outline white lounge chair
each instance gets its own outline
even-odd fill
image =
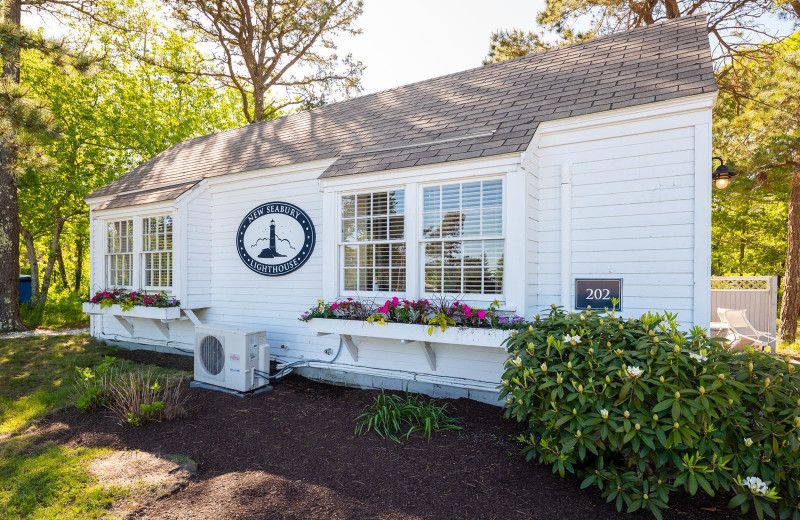
[[[764,332],[756,330],[749,321],[746,315],[746,310],[741,310],[718,308],[717,310],[718,314],[730,331],[728,335],[729,343],[725,346],[733,351],[742,351],[746,346],[751,345],[765,349],[770,348],[771,352],[775,353],[776,338]]]

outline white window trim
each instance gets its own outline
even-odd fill
[[[176,244],[176,221],[175,214],[170,212],[155,215],[143,216],[138,217],[139,228],[139,232],[138,236],[139,240],[139,263],[140,285],[145,292],[164,292],[171,295],[175,292],[176,283],[175,268],[176,258],[175,254]],[[172,247],[167,250],[153,250],[145,251],[143,248],[143,222],[148,219],[157,218],[162,217],[172,217],[172,229],[171,233],[172,243]],[[146,278],[145,273],[145,263],[144,259],[147,254],[156,254],[169,252],[171,260],[170,265],[170,277],[172,284],[171,286],[141,286]]]
[[[527,218],[510,219],[513,214],[519,217],[527,214],[527,184],[524,171],[520,164],[520,155],[511,162],[506,158],[502,164],[499,160],[486,167],[494,171],[464,175],[463,166],[458,169],[451,167],[438,169],[436,174],[422,176],[409,173],[391,182],[386,182],[379,176],[364,176],[356,182],[349,178],[332,182],[326,181],[321,186],[322,193],[324,222],[333,222],[334,233],[322,233],[323,264],[322,273],[322,298],[329,301],[351,297],[379,298],[385,296],[396,296],[414,300],[427,297],[435,297],[439,293],[425,294],[422,290],[424,281],[422,277],[424,262],[420,249],[422,188],[426,186],[477,181],[500,178],[504,180],[503,189],[504,267],[503,294],[493,295],[462,295],[461,301],[477,305],[485,305],[495,300],[500,301],[500,310],[523,315],[526,311],[526,302],[529,289],[527,284],[526,237]],[[405,189],[406,273],[406,294],[397,293],[374,295],[362,293],[354,294],[343,294],[341,290],[341,264],[339,256],[339,238],[341,234],[341,196],[372,191],[398,190]]]
[[[335,193],[335,234],[334,238],[335,244],[335,289],[336,297],[325,299],[334,300],[339,298],[368,299],[379,299],[396,296],[403,298],[408,298],[409,275],[408,270],[409,257],[408,250],[409,240],[408,217],[408,190],[406,184],[390,185],[384,187],[375,187],[368,189],[354,189]],[[400,240],[387,240],[356,242],[344,242],[342,238],[342,200],[345,196],[390,191],[404,191],[404,238]],[[391,244],[406,243],[406,291],[348,291],[344,289],[344,245],[377,244],[387,243]]]
[[[96,219],[96,224],[100,226],[102,231],[101,235],[104,242],[102,259],[103,271],[102,281],[103,285],[102,290],[110,289],[106,262],[107,254],[107,225],[112,222],[127,220],[133,220],[132,285],[123,287],[115,286],[129,290],[134,290],[152,292],[159,292],[163,291],[168,295],[173,296],[179,294],[179,274],[175,268],[180,265],[180,252],[178,212],[167,208],[159,209],[154,208],[150,211],[139,213],[135,215],[120,213],[105,215]],[[143,287],[143,257],[144,253],[142,235],[144,219],[171,215],[173,219],[172,242],[172,287]]]
[[[462,302],[471,303],[490,303],[497,300],[501,305],[505,305],[508,279],[507,275],[506,258],[509,252],[507,235],[508,207],[507,174],[501,174],[484,176],[419,183],[417,189],[417,206],[416,211],[417,215],[423,215],[423,198],[422,194],[425,187],[453,185],[490,180],[501,180],[502,190],[502,234],[498,235],[470,237],[459,237],[447,240],[426,239],[423,235],[423,219],[418,217],[417,220],[415,237],[418,248],[416,260],[419,271],[416,279],[417,291],[424,299],[446,298],[451,299],[455,298]],[[492,294],[433,292],[424,292],[424,285],[425,261],[423,244],[430,242],[461,241],[464,240],[504,240],[503,261],[503,291],[499,294]]]
[[[103,241],[104,245],[102,262],[103,268],[103,278],[106,289],[113,288],[120,288],[130,290],[135,286],[135,236],[135,218],[129,217],[119,217],[117,218],[109,219],[102,221],[102,227]],[[131,225],[129,231],[131,234],[131,250],[129,253],[113,253],[109,251],[108,244],[108,226],[110,224],[123,221],[131,221]],[[110,283],[110,273],[109,258],[113,255],[122,255],[129,254],[131,257],[131,285],[116,285]]]

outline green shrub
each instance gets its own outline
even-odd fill
[[[669,493],[681,487],[693,495],[700,490],[709,495],[734,492],[729,507],[754,508],[760,519],[764,516],[800,519],[800,384],[793,363],[751,350],[741,354],[730,353],[698,327],[686,334],[678,330],[674,314],[647,314],[638,319],[625,320],[612,313],[566,313],[555,306],[546,318],[536,317],[528,329],[512,334],[507,343],[509,354],[500,394],[506,401],[505,415],[526,424],[526,431],[520,438],[526,458],[551,465],[558,474],[575,473],[584,477],[582,487],[596,486],[608,501],[629,512],[644,509],[661,519],[660,510],[667,507]]]
[[[76,367],[77,373],[74,389],[74,399],[76,407],[86,412],[109,409],[117,416],[121,423],[137,426],[150,422],[159,422],[163,420],[171,420],[185,415],[185,406],[186,397],[183,391],[183,378],[160,375],[149,368],[126,366],[114,358],[106,356],[104,362],[92,369],[88,367]]]
[[[358,423],[355,430],[356,436],[373,430],[382,437],[387,437],[399,443],[401,438],[408,438],[415,432],[420,431],[429,443],[433,433],[446,430],[461,429],[457,424],[458,420],[449,416],[446,411],[447,404],[439,405],[433,401],[419,395],[406,392],[405,397],[393,394],[386,395],[383,389],[370,406],[355,419]]]
[[[104,361],[93,369],[89,367],[76,367],[76,375],[73,393],[73,399],[77,408],[85,412],[90,412],[109,407],[111,403],[111,386],[115,373],[115,369],[119,364],[116,359],[110,356],[105,356]]]

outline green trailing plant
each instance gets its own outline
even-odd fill
[[[365,434],[372,430],[382,437],[391,439],[397,443],[403,438],[408,439],[414,432],[420,432],[430,442],[433,433],[448,430],[461,430],[457,419],[447,415],[447,404],[439,405],[434,401],[419,395],[406,392],[405,397],[394,394],[386,394],[382,389],[380,393],[366,410],[356,418],[357,425],[355,429],[355,435]]]
[[[728,506],[754,511],[759,516],[800,519],[800,380],[790,359],[780,359],[752,350],[737,354],[729,352],[697,326],[687,333],[680,331],[674,314],[646,314],[638,319],[624,319],[611,312],[568,313],[554,306],[546,317],[536,317],[526,329],[513,333],[507,341],[509,356],[500,392],[505,402],[505,416],[525,424],[526,432],[519,436],[526,459],[548,464],[562,476],[568,473],[584,476],[582,487],[593,486],[620,510],[634,511],[644,509],[661,519],[661,510],[668,507],[669,495],[680,488],[691,494],[733,495]]]

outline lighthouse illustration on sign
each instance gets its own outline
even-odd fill
[[[258,255],[259,258],[273,258],[286,257],[286,255],[281,254],[277,252],[276,247],[276,240],[275,223],[274,219],[272,219],[269,227],[270,231],[269,238],[269,246],[261,251]]]
[[[288,274],[300,268],[312,254],[316,238],[316,233],[311,218],[300,208],[288,202],[273,201],[262,204],[250,211],[243,219],[236,233],[236,246],[240,257],[248,268],[258,274],[266,276],[280,276]]]

